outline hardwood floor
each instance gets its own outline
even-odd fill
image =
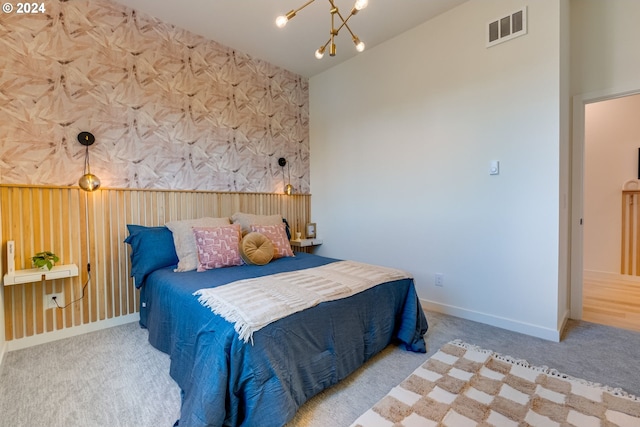
[[[589,272],[585,271],[583,279],[583,320],[587,321],[636,331],[640,331],[640,277]]]

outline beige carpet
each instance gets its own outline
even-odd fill
[[[640,399],[619,389],[614,389],[563,375],[549,368],[531,366],[525,361],[502,355],[456,340],[445,345],[398,386],[355,421],[351,427],[417,427],[444,426],[455,427],[478,426],[514,427],[521,426],[573,426],[580,427],[603,426],[640,427]]]

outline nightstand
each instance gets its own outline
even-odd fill
[[[74,264],[65,265],[53,266],[51,270],[45,270],[37,268],[21,270],[17,270],[12,273],[4,274],[4,286],[8,286],[27,283],[37,282],[43,280],[51,280],[78,276],[78,267]]]
[[[293,250],[297,252],[301,252],[312,253],[315,247],[320,245],[323,243],[322,239],[309,239],[291,240],[290,243]]]

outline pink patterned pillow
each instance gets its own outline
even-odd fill
[[[294,256],[286,232],[285,223],[281,223],[277,225],[251,225],[251,230],[263,234],[269,238],[273,244],[274,250],[273,259],[284,257],[289,257]]]
[[[241,265],[243,263],[240,254],[240,226],[233,223],[233,225],[214,227],[193,227],[193,232],[195,237],[197,250],[198,260],[197,271],[202,272],[206,270],[224,267]]]

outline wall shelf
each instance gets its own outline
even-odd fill
[[[309,239],[291,240],[290,242],[291,246],[296,247],[308,247],[321,245],[323,243],[322,239],[316,239],[318,238],[314,239]]]
[[[65,265],[59,265],[53,266],[51,270],[45,270],[37,268],[20,270],[16,270],[14,273],[6,274],[4,276],[4,286],[8,286],[27,283],[37,282],[43,280],[51,280],[78,276],[78,267],[74,264],[69,264]]]

